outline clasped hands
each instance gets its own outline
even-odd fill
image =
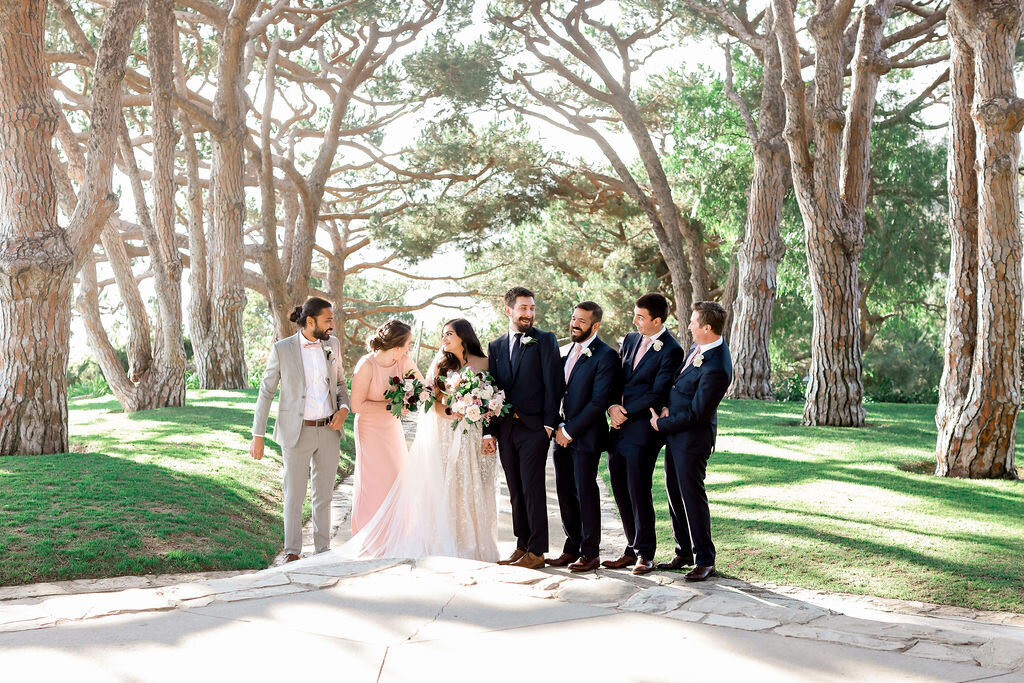
[[[652,428],[656,431],[660,431],[657,423],[660,418],[667,417],[669,416],[669,411],[667,407],[663,407],[659,415],[653,408],[650,408],[651,415],[650,422]]]

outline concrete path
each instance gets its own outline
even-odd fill
[[[1024,615],[975,611],[867,597],[836,595],[722,579],[688,585],[679,573],[659,572],[640,578],[623,571],[602,570],[582,577],[556,568],[532,571],[458,559],[344,561],[333,551],[258,572],[116,579],[0,589],[0,669],[4,680],[146,681],[307,679],[313,675],[348,681],[519,681],[537,676],[606,681],[681,681],[697,678],[830,681],[1024,681]],[[605,557],[617,556],[623,544],[612,503],[605,494]],[[552,483],[548,483],[553,555],[562,547]],[[500,532],[502,553],[512,550],[507,497],[502,498]],[[335,498],[339,513],[345,513],[346,489],[343,484]],[[347,538],[348,521],[338,524],[337,545]]]

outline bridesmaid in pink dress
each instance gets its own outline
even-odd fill
[[[412,331],[410,326],[398,320],[392,320],[379,327],[367,343],[370,352],[362,357],[356,365],[352,382],[351,407],[356,416],[354,426],[356,452],[352,519],[352,533],[356,533],[371,520],[392,487],[407,458],[407,447],[401,421],[386,409],[384,394],[389,388],[389,379],[394,376],[404,377],[410,369],[422,380],[422,375],[407,354],[412,344]]]

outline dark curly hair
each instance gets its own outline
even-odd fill
[[[458,318],[447,321],[443,326],[442,330],[446,327],[451,327],[463,345],[464,355],[468,361],[468,355],[485,357],[480,341],[473,327],[469,321],[463,318]],[[444,379],[449,372],[458,371],[461,367],[458,358],[452,353],[441,350],[439,354],[434,381],[435,386],[439,391],[444,389]]]

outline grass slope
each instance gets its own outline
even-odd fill
[[[73,401],[70,406],[71,454],[0,458],[0,585],[69,579],[166,572],[258,568],[266,566],[280,549],[283,539],[280,448],[268,438],[265,459],[256,463],[247,454],[256,391],[189,391],[186,407],[125,414],[111,397]],[[343,448],[343,466],[352,462],[351,425]]]
[[[980,608],[1024,612],[1024,574],[1021,569],[1024,545],[1024,485],[1008,481],[944,479],[930,476],[935,439],[934,406],[885,404],[867,405],[867,425],[864,429],[800,427],[802,405],[726,400],[720,409],[718,450],[709,461],[707,487],[720,573],[747,580]],[[659,462],[654,485],[658,522],[659,558],[670,559],[674,549],[662,466]]]

